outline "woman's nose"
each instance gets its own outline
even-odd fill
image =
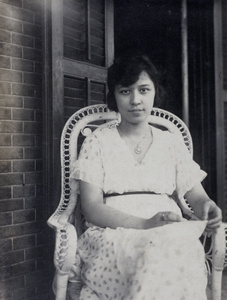
[[[141,103],[141,95],[137,92],[135,91],[131,93],[131,97],[130,101],[131,99],[131,104],[136,105],[140,103]]]

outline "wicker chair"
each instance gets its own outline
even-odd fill
[[[56,300],[65,300],[67,288],[69,272],[74,262],[77,245],[77,238],[82,232],[80,210],[78,209],[79,203],[75,193],[71,193],[69,182],[69,177],[72,163],[77,159],[81,135],[86,136],[98,126],[114,126],[118,121],[118,114],[108,110],[105,104],[99,104],[86,107],[78,111],[71,116],[65,125],[62,133],[61,144],[62,189],[60,203],[53,215],[48,219],[48,225],[55,230],[56,238],[54,261],[56,269],[55,283],[56,289],[55,288]],[[223,223],[217,233],[212,234],[211,238],[204,236],[203,243],[206,250],[206,263],[210,279],[212,300],[221,300],[221,293],[222,273],[223,269],[227,264],[226,253],[227,237],[227,224]],[[193,155],[193,148],[191,136],[189,131],[185,124],[177,117],[171,113],[161,109],[154,108],[150,117],[149,123],[180,135],[183,139],[191,155]],[[192,211],[183,198],[178,200],[184,214],[193,219],[195,217]]]

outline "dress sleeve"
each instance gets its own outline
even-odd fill
[[[103,189],[103,185],[104,173],[100,147],[99,142],[97,138],[93,133],[85,139],[83,143],[80,151],[78,160],[73,163],[73,167],[70,176],[70,184],[73,189],[78,191],[78,179],[92,184],[102,189]]]
[[[201,182],[207,175],[193,159],[182,139],[183,138],[177,137],[176,136],[173,140],[173,147],[174,155],[176,163],[176,190],[179,197],[182,197],[197,184]]]

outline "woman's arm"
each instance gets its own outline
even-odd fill
[[[211,200],[205,191],[201,183],[200,183],[194,187],[189,191],[185,194],[185,197],[191,206],[197,217],[202,220],[208,220],[207,229],[208,231],[213,230],[219,227],[221,223],[222,219],[222,213],[220,209],[215,203],[213,200]]]
[[[80,191],[82,207],[83,212],[87,221],[95,225],[103,228],[108,227],[115,229],[118,227],[130,228],[139,229],[146,229],[150,228],[164,225],[172,222],[181,221],[181,217],[173,212],[160,212],[150,219],[146,219],[133,216],[120,211],[108,206],[103,203],[103,191],[99,188],[89,183],[80,180]],[[163,213],[165,214],[165,218],[163,220]]]

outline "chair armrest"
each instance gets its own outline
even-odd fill
[[[227,223],[222,223],[219,229],[213,234],[213,238],[212,245],[213,243],[212,260],[212,277],[211,286],[212,300],[221,300],[222,282],[222,276],[223,270],[226,265],[227,261],[227,249],[226,245],[227,241]]]
[[[72,196],[66,209],[64,209],[63,204],[59,205],[57,209],[53,215],[48,219],[47,224],[55,230],[55,244],[54,259],[54,263],[56,270],[55,280],[53,285],[53,289],[56,295],[56,300],[66,300],[66,295],[69,273],[75,261],[76,254],[77,248],[77,234],[75,226],[71,224],[73,220],[75,207],[76,208],[77,198]]]

